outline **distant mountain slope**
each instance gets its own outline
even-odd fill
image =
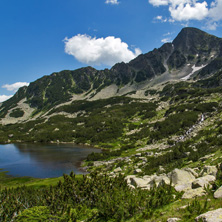
[[[15,123],[19,118],[23,121],[30,118],[36,113],[45,112],[58,105],[76,100],[80,100],[84,99],[91,100],[129,94],[136,91],[139,95],[143,93],[152,86],[168,81],[175,80],[186,80],[194,76],[196,80],[205,78],[221,70],[222,66],[222,39],[214,36],[195,28],[184,28],[173,41],[172,43],[166,43],[161,47],[145,54],[141,54],[136,58],[128,63],[117,63],[111,69],[97,70],[91,67],[81,68],[73,71],[67,70],[53,73],[49,76],[45,76],[33,82],[27,87],[22,88],[10,99],[2,104],[0,108],[0,118],[8,117],[6,122],[10,123],[9,119],[12,121],[15,115],[9,113],[13,112],[17,113],[17,119],[14,119]],[[31,108],[27,109],[27,104]],[[139,93],[140,89],[143,92]]]

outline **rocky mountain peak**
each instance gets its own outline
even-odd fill
[[[217,37],[209,34],[196,28],[186,27],[181,30],[181,31],[177,36],[172,42],[176,50],[182,51],[184,53],[188,53],[192,54],[199,53],[209,53],[213,50],[219,51],[218,50],[218,43],[221,39]]]

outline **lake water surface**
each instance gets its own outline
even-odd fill
[[[9,144],[5,145],[0,145],[0,169],[3,169],[5,171],[9,171],[8,174],[14,176],[29,176],[39,178],[43,178],[58,177],[63,175],[63,173],[69,174],[72,170],[76,174],[84,173],[84,171],[80,169],[80,162],[87,157],[87,155],[93,152],[101,152],[101,150],[93,148],[85,147],[69,144],[55,144],[51,145],[37,144]]]

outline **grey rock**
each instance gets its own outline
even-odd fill
[[[206,186],[212,182],[216,180],[215,176],[211,175],[206,175],[206,176],[198,178],[192,182],[192,188],[195,189],[200,187],[204,188],[204,186]]]
[[[221,208],[211,211],[208,212],[200,215],[194,219],[198,222],[222,222],[222,208]]]
[[[122,169],[119,167],[115,169],[114,168],[113,172],[116,173],[122,172]]]
[[[171,179],[173,184],[175,185],[178,184],[183,184],[190,183],[195,180],[195,178],[192,173],[188,172],[184,170],[176,169],[175,169],[171,172],[170,177]]]
[[[136,155],[135,153],[135,157],[141,157],[141,153],[137,153]]]
[[[168,217],[167,222],[176,222],[182,220],[178,218],[169,218]]]
[[[162,185],[164,184],[168,184],[168,185],[170,184],[170,180],[166,175],[162,175],[158,176],[154,175],[156,176],[152,176],[151,179],[150,183],[149,183],[151,186],[152,188],[155,184],[157,187]]]
[[[218,199],[222,199],[222,185],[220,188],[216,190],[214,194],[214,198]]]
[[[140,169],[135,169],[134,172],[136,174],[141,173],[143,171]]]
[[[139,157],[139,159],[145,162],[147,162],[147,158],[145,157]]]
[[[192,189],[186,190],[182,197],[182,199],[189,199],[199,196],[204,196],[206,194],[203,188],[201,187],[200,187],[196,189]]]
[[[150,179],[146,179],[148,180],[141,178],[135,177],[131,177],[130,180],[130,184],[134,186],[135,187],[139,187],[145,189],[150,189],[150,184],[149,186]]]

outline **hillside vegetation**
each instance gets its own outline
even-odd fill
[[[44,77],[19,90],[11,99],[3,103],[0,108],[0,143],[62,143],[71,143],[89,145],[104,149],[102,153],[91,153],[83,163],[90,175],[84,176],[66,175],[59,179],[40,181],[29,178],[10,178],[2,176],[0,192],[0,221],[143,221],[196,221],[209,221],[202,214],[208,211],[221,210],[222,206],[221,198],[222,174],[222,40],[194,28],[184,28],[173,42],[165,44],[160,48],[139,56],[127,64],[123,63],[117,64],[110,69],[98,70],[88,67],[72,71],[67,70]],[[113,90],[109,95],[108,88]],[[169,218],[178,218],[173,220]]]

